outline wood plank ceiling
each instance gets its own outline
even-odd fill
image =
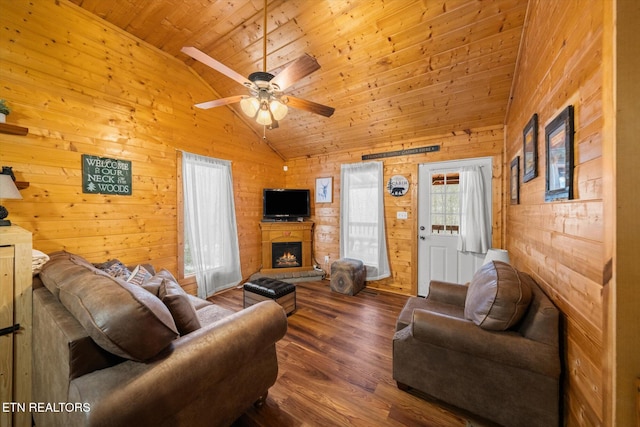
[[[267,69],[274,75],[305,52],[316,58],[322,68],[296,83],[286,93],[336,108],[330,118],[291,108],[278,129],[266,130],[269,143],[284,159],[348,150],[362,150],[375,144],[411,142],[423,137],[501,124],[505,118],[528,0],[269,0],[267,11]],[[247,90],[236,82],[195,61],[180,51],[183,46],[195,46],[243,76],[263,69],[263,0],[70,0],[83,8],[188,64],[222,97],[246,94]],[[193,94],[194,103],[217,99],[217,95]],[[247,119],[258,135],[262,135],[263,127]],[[231,107],[244,117],[237,103]],[[209,109],[206,114],[216,114],[216,109]]]

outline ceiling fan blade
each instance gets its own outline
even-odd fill
[[[307,54],[305,54],[288,66],[271,80],[271,83],[278,86],[279,90],[283,91],[285,90],[294,83],[306,76],[319,69],[320,67],[315,58]]]
[[[335,110],[335,109],[327,106],[310,101],[290,96],[287,96],[288,101],[286,105],[291,106],[291,107],[304,110],[327,117],[331,117]]]
[[[243,76],[196,48],[194,47],[184,47],[180,50],[189,56],[221,73],[243,85],[248,87],[252,87],[253,83]]]
[[[235,96],[229,97],[211,101],[195,104],[195,107],[202,109],[208,109],[226,105],[238,102],[245,96],[241,95],[237,95]]]

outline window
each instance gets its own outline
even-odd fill
[[[184,235],[184,274],[185,277],[195,275],[195,268],[192,256],[191,255],[191,249],[188,237],[186,232]]]
[[[239,250],[230,162],[197,155],[183,152],[182,169],[184,201],[184,241],[185,245],[184,268],[185,274],[195,273],[198,287],[198,297],[207,298],[216,292],[236,285],[241,279]]]
[[[431,234],[440,235],[458,235],[460,226],[460,207],[459,184],[459,172],[452,172],[444,173],[440,172],[431,174],[431,191],[430,198],[431,204],[430,208],[431,228]]]
[[[384,218],[382,163],[378,162],[369,162],[365,163],[342,165],[341,172],[341,194],[340,251],[341,257],[361,259],[367,268],[367,280],[378,280],[390,276],[390,272],[386,246]]]

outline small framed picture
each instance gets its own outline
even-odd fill
[[[537,161],[538,149],[537,151],[538,139],[538,118],[537,114],[534,114],[523,130],[523,182],[528,182],[537,176]]]
[[[327,177],[325,178],[316,178],[316,186],[315,195],[316,193],[315,202],[318,203],[332,203],[332,177]]]
[[[574,120],[573,106],[570,105],[565,109],[545,127],[546,163],[545,201],[549,201],[567,199],[573,199],[573,169],[574,165],[573,156]]]
[[[512,205],[519,204],[519,156],[517,156],[511,161],[510,172],[510,200]]]

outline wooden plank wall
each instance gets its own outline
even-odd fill
[[[637,115],[640,110],[640,80],[636,78],[640,65],[640,34],[637,29],[640,18],[640,3],[623,0],[618,0],[604,4],[603,58],[604,76],[603,100],[605,120],[603,139],[603,195],[606,236],[604,254],[604,261],[612,260],[610,269],[605,269],[605,277],[612,277],[605,285],[604,300],[607,307],[605,320],[607,333],[607,357],[605,371],[609,372],[608,385],[605,389],[605,425],[640,426],[640,389],[638,389],[640,374],[640,292],[640,266],[636,254],[640,252],[640,228],[637,221],[640,216],[640,189],[637,184],[640,173],[640,147],[637,142],[640,131],[640,122]]]
[[[287,162],[286,185],[292,188],[310,188],[315,194],[315,178],[333,177],[333,194],[332,203],[312,204],[312,219],[315,223],[314,254],[316,262],[325,268],[324,259],[328,254],[331,262],[339,258],[340,164],[361,162],[362,155],[381,153],[434,145],[440,145],[440,151],[436,152],[385,158],[372,160],[384,162],[384,182],[395,175],[401,175],[408,179],[410,186],[408,193],[402,197],[394,197],[385,192],[385,223],[391,272],[391,278],[366,283],[368,287],[407,295],[416,295],[417,291],[418,171],[418,165],[422,163],[493,156],[493,247],[502,247],[502,217],[503,125],[493,127],[470,130],[417,140],[373,145],[365,151],[336,152],[326,155],[292,159]],[[397,219],[396,214],[400,211],[408,212],[408,220]]]
[[[3,200],[14,223],[34,232],[34,247],[46,252],[63,249],[82,254],[92,261],[119,258],[126,262],[148,261],[177,272],[178,211],[176,149],[232,160],[241,248],[243,277],[260,268],[260,243],[261,191],[263,187],[314,187],[316,177],[333,176],[333,203],[312,205],[313,219],[316,223],[314,256],[321,266],[326,254],[334,261],[339,255],[339,164],[361,161],[361,155],[438,144],[441,152],[383,159],[385,180],[395,174],[407,176],[412,186],[406,197],[385,197],[387,230],[392,276],[369,286],[412,296],[416,291],[417,177],[418,163],[486,156],[494,156],[494,247],[506,245],[516,266],[531,273],[552,297],[564,314],[567,425],[603,425],[603,351],[602,251],[604,238],[602,195],[602,81],[601,56],[602,2],[531,0],[505,134],[501,125],[425,139],[377,144],[362,152],[341,152],[287,161],[289,171],[282,174],[283,162],[231,110],[197,111],[191,105],[204,94],[217,95],[183,64],[64,1],[38,0],[27,2],[0,0],[0,56],[2,75],[0,94],[14,108],[8,122],[30,128],[27,137],[0,134],[0,164],[13,167],[19,180],[31,182],[21,201]],[[544,126],[569,103],[576,107],[575,201],[544,203]],[[132,196],[89,195],[81,192],[81,153],[132,160],[134,180]],[[508,179],[503,170],[515,156],[522,155],[522,129],[533,113],[539,114],[539,177],[521,186],[521,205],[509,206],[501,195]],[[396,220],[396,211],[408,211],[409,220]],[[503,137],[506,141],[506,155],[502,155]]]
[[[246,124],[227,108],[203,112],[192,107],[195,100],[202,101],[204,96],[218,97],[198,76],[182,63],[65,1],[39,0],[29,2],[1,0],[0,29],[0,56],[2,72],[1,98],[5,98],[13,109],[7,122],[30,128],[27,137],[0,134],[0,164],[13,167],[19,181],[30,181],[30,187],[22,191],[23,201],[3,200],[13,222],[33,232],[34,247],[45,252],[65,250],[83,255],[93,262],[117,257],[127,263],[147,261],[177,273],[178,208],[176,156],[179,149],[232,161],[243,277],[247,277],[261,267],[259,226],[262,188],[284,185],[283,162]],[[120,196],[82,194],[80,157],[83,153],[132,161],[133,196]]]
[[[604,120],[602,106],[602,51],[603,5],[601,1],[568,0],[554,2],[531,0],[513,93],[513,101],[507,117],[506,144],[506,164],[519,155],[522,160],[523,128],[535,112],[539,115],[538,140],[538,177],[520,186],[520,205],[506,205],[506,242],[513,263],[519,268],[529,272],[542,285],[562,311],[564,317],[565,411],[567,426],[597,426],[603,424],[604,347],[603,267],[604,223],[602,196],[602,136]],[[574,105],[575,111],[574,200],[546,203],[544,199],[545,185],[545,126],[568,105]]]

